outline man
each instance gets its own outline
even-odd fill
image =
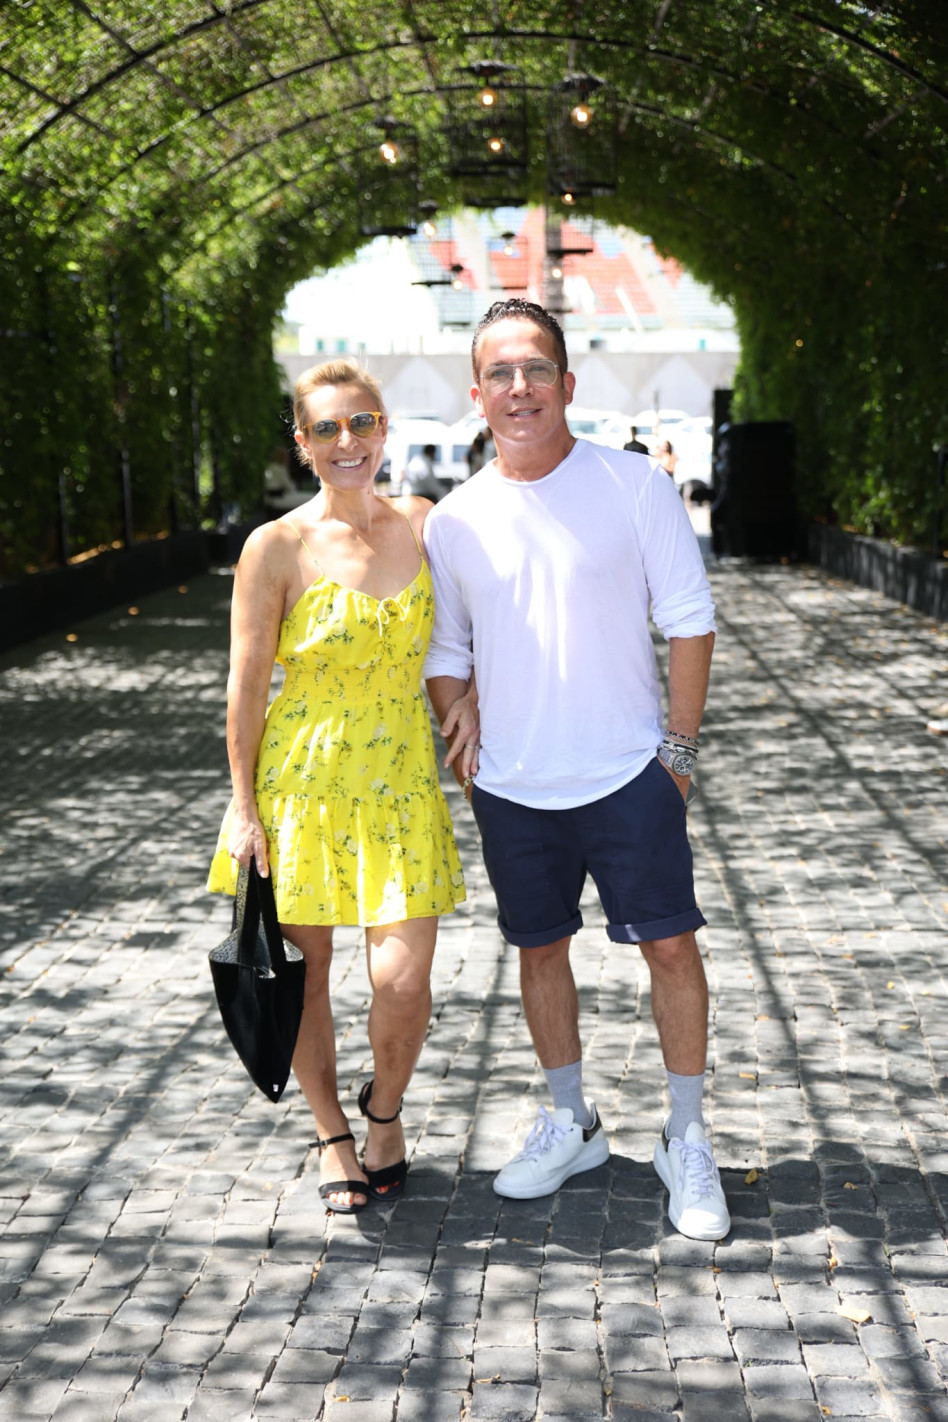
[[[624,444],[623,449],[630,452],[645,454],[649,453],[647,446],[638,439],[638,432],[637,428],[634,424],[631,428],[631,436],[630,441]]]
[[[437,451],[435,444],[430,443],[423,446],[420,454],[416,454],[408,461],[400,489],[400,493],[423,496],[437,503],[441,498],[445,491],[435,473],[435,459]]]
[[[579,899],[587,871],[594,876],[615,944],[638,944],[650,970],[653,1005],[673,1106],[653,1158],[668,1191],[671,1223],[692,1238],[721,1239],[731,1225],[701,1111],[709,995],[693,931],[705,922],[696,905],[684,813],[707,688],[714,631],[713,604],[696,540],[674,487],[654,460],[573,439],[564,414],[574,389],[561,329],[544,309],[518,298],[494,304],[477,327],[472,350],[475,406],[494,432],[498,457],[429,514],[425,532],[436,588],[436,625],[426,670],[432,703],[441,718],[475,671],[481,706],[481,748],[471,796],[505,939],[519,949],[524,1014],[552,1096],[553,1111],[543,1107],[523,1149],[497,1175],[493,1188],[504,1197],[531,1198],[550,1193],[572,1175],[604,1163],[610,1151],[596,1108],[583,1095],[577,993],[569,961],[570,938],[581,925]],[[648,625],[649,610],[670,643],[668,730],[662,730],[659,689]]]

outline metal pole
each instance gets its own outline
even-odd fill
[[[63,566],[67,565],[69,557],[68,501],[65,471],[58,457],[59,442],[56,437],[58,422],[56,374],[57,367],[56,358],[57,350],[55,334],[52,322],[47,273],[42,269],[39,273],[39,285],[43,324],[44,342],[48,363],[49,378],[47,383],[48,397],[52,403],[51,416],[46,425],[47,436],[52,438],[52,447],[49,452],[51,471],[55,475],[57,494],[57,510],[55,530],[57,562]]]
[[[195,515],[200,523],[201,496],[200,489],[201,447],[201,417],[199,396],[194,374],[192,306],[190,300],[185,305],[186,369],[190,437],[191,475],[193,502]]]
[[[938,448],[936,464],[936,483],[933,520],[932,545],[932,555],[936,558],[940,558],[942,551],[942,543],[941,534],[945,477],[946,447],[943,445]]]
[[[134,540],[133,509],[131,483],[130,456],[124,436],[126,393],[123,377],[123,355],[118,302],[118,290],[113,276],[109,286],[109,310],[111,321],[112,349],[112,365],[115,405],[120,437],[116,457],[116,465],[120,488],[120,508],[124,545],[129,548]]]

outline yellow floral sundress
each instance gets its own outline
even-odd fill
[[[276,660],[286,669],[284,685],[268,709],[255,772],[257,808],[266,834],[279,920],[302,925],[378,925],[450,912],[466,895],[446,801],[440,789],[428,710],[421,686],[422,670],[433,622],[434,598],[429,568],[422,557],[420,571],[398,595],[380,600],[337,584],[320,573],[281,624]],[[208,890],[234,894],[238,868],[226,851],[230,806],[225,816],[207,884]]]

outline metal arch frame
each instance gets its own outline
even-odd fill
[[[638,102],[627,106],[628,110],[658,124],[667,123],[682,130],[694,139],[708,141],[716,146],[743,154],[754,165],[795,189],[800,189],[800,180],[792,171],[768,157],[748,149],[743,142],[706,124],[701,124],[654,105]],[[334,116],[324,112],[295,122],[260,139],[230,155],[211,172],[203,173],[186,184],[183,192],[211,180],[230,167],[245,160],[268,145]],[[310,172],[340,164],[361,152],[363,148],[356,148],[345,154],[332,156],[312,168],[300,169],[238,207],[231,207],[229,216],[213,232],[221,231],[240,215],[250,210]],[[852,227],[860,242],[874,245],[873,239],[863,234],[858,225],[824,197],[820,199],[821,205],[837,220]],[[333,111],[335,115],[359,112],[388,102],[395,96],[375,95]],[[59,231],[66,232],[90,205],[87,201],[59,223]],[[181,195],[182,189],[169,188],[151,216],[153,221],[167,210],[172,192]],[[425,89],[401,91],[400,98],[413,98],[430,95],[431,90]],[[134,165],[125,165],[95,195],[100,195]],[[135,160],[135,164],[148,152],[168,140],[169,135],[165,135]],[[528,93],[547,93],[544,86],[528,85]]]
[[[704,135],[709,141],[745,155],[752,162],[798,186],[799,181],[794,174],[770,157],[750,147],[744,139],[719,131],[710,124],[689,118],[653,104],[626,101],[625,112],[647,115],[650,119],[663,120],[690,133]],[[241,162],[267,145],[341,113],[353,113],[365,108],[390,102],[394,96],[390,94],[373,95],[340,109],[307,115],[291,124],[271,131],[228,156],[225,160],[185,185],[184,192],[197,183],[212,180],[227,168]],[[190,123],[183,121],[157,138],[119,168],[95,190],[95,195],[79,205],[69,215],[60,217],[60,229],[70,228],[114,183],[119,181]],[[353,51],[349,54],[325,57],[262,81],[231,95],[202,111],[198,116],[213,113],[251,93],[279,84],[288,79],[358,55],[380,52],[381,48],[411,48],[415,42],[400,42],[371,51]],[[464,85],[446,84],[433,93],[428,87],[402,91],[398,97],[411,99],[425,97],[438,99],[442,94],[465,89]],[[663,56],[668,62],[687,63],[706,70],[709,66],[701,66],[690,60],[682,59],[668,51]],[[546,85],[528,84],[525,89],[532,94],[547,93]],[[715,71],[733,83],[740,83],[740,78],[726,71]],[[869,161],[879,161],[870,149],[863,149]],[[255,5],[273,2],[269,0],[248,0]],[[639,48],[623,42],[622,48]],[[823,121],[816,118],[822,128],[828,127]],[[167,193],[177,190],[169,186]]]
[[[25,152],[63,118],[70,115],[96,127],[97,122],[82,113],[82,104],[139,65],[149,63],[157,55],[170,50],[192,37],[275,0],[236,0],[230,9],[207,16],[186,27],[176,36],[158,41],[107,73],[62,104],[16,147],[17,155]],[[606,50],[615,49],[641,53],[646,58],[707,73],[734,86],[741,84],[741,76],[710,58],[701,59],[653,44],[577,32],[557,32],[541,29],[495,27],[465,32],[465,41],[474,43],[499,36],[524,42],[578,43]],[[196,117],[204,118],[253,93],[320,68],[398,50],[418,48],[427,69],[432,74],[429,49],[440,42],[440,36],[430,31],[421,33],[415,24],[412,39],[398,38],[367,47],[344,50],[268,77],[231,93],[213,105],[192,108]],[[832,33],[864,51],[948,104],[948,92],[931,83],[912,66],[840,26],[823,21],[803,11],[793,11],[793,17],[803,24]],[[115,41],[131,48],[129,42],[115,35],[104,19],[78,0],[71,1]],[[4,66],[3,71],[14,81],[28,87],[49,102],[57,102],[20,75]],[[835,73],[829,76],[834,85],[842,83]]]
[[[393,51],[419,50],[419,57],[435,85],[401,92],[401,98],[435,98],[463,85],[439,84],[433,73],[432,57],[440,42],[440,35],[419,30],[411,0],[407,0],[413,25],[413,35],[394,38],[369,47],[338,51],[276,74],[264,70],[265,77],[217,100],[214,104],[182,114],[175,123],[94,188],[92,195],[77,204],[68,217],[60,219],[60,227],[72,227],[113,185],[184,130],[190,130],[200,118],[218,115],[232,103],[301,75]],[[693,70],[733,89],[749,83],[740,74],[709,56],[701,59],[650,43],[576,33],[555,33],[545,29],[513,29],[491,27],[465,33],[468,45],[501,35],[528,45],[541,41],[557,44],[576,42],[591,45],[601,51],[633,51],[648,59]],[[27,151],[60,117],[71,116],[103,135],[110,131],[97,120],[82,112],[82,101],[120,79],[129,70],[201,32],[274,1],[270,0],[236,0],[232,9],[202,18],[174,37],[164,39],[135,54],[135,58],[104,75],[75,98],[63,105],[19,145],[18,152]],[[801,179],[769,155],[752,148],[745,137],[730,136],[704,120],[707,104],[696,118],[660,105],[626,101],[626,113],[640,114],[651,123],[667,123],[735,153],[798,188]],[[176,198],[192,189],[195,183],[210,180],[271,144],[333,117],[331,113],[308,114],[243,146],[198,178],[185,177],[184,182],[169,181],[163,190],[155,188],[159,201],[154,213],[159,214]],[[927,82],[913,67],[884,52],[867,40],[802,11],[794,11],[794,20],[837,35],[891,66],[900,75],[917,83],[922,91],[947,99],[941,90]],[[792,94],[788,85],[776,90],[749,82],[768,101],[785,109]],[[391,100],[392,96],[371,95],[332,114],[351,112]],[[853,93],[861,93],[858,83],[848,83],[838,72],[826,71],[822,78]],[[859,142],[864,159],[878,164],[879,156],[865,142],[878,127],[872,125]],[[56,101],[18,74],[5,70],[15,82],[30,88],[47,102]],[[815,71],[778,57],[785,71],[813,75]],[[79,0],[71,1],[105,31],[104,21]],[[809,114],[810,121],[829,132],[838,131],[819,114]],[[820,201],[838,220],[848,221],[827,198]],[[186,104],[192,101],[173,80],[158,77],[175,88]],[[527,84],[529,93],[545,92],[545,85]],[[663,0],[662,19],[671,1]],[[203,151],[209,146],[199,142]]]

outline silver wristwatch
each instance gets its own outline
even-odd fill
[[[657,751],[658,757],[663,764],[677,775],[684,777],[690,777],[694,770],[697,759],[696,754],[686,748],[678,746],[674,750],[662,744]]]

